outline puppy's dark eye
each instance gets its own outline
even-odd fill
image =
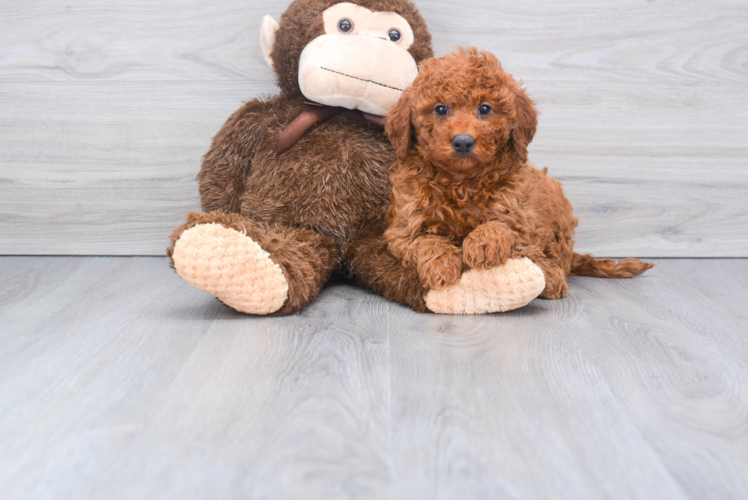
[[[344,33],[348,33],[352,31],[353,29],[353,22],[348,19],[341,19],[343,20],[339,21],[338,26],[339,30]]]
[[[447,116],[448,112],[449,112],[448,108],[444,105],[440,104],[436,106],[435,110],[435,114],[438,116],[442,117]]]
[[[399,30],[395,29],[391,29],[388,33],[388,35],[391,41],[396,43],[400,41],[401,39],[401,34]]]
[[[491,106],[487,104],[482,104],[478,109],[478,111],[479,115],[483,116],[487,116],[491,114],[492,110]]]

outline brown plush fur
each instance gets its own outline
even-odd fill
[[[386,131],[397,152],[398,160],[392,167],[392,203],[388,216],[391,224],[385,235],[392,253],[407,266],[417,271],[424,285],[432,289],[441,289],[459,281],[465,268],[486,269],[501,265],[510,257],[529,257],[543,270],[547,282],[541,298],[556,299],[566,296],[569,274],[612,277],[632,277],[653,266],[634,259],[627,259],[617,264],[573,253],[573,235],[577,222],[559,183],[527,163],[527,149],[536,131],[537,115],[533,102],[493,55],[476,49],[461,49],[456,54],[423,62],[417,79],[388,117]],[[475,138],[475,148],[468,154],[458,154],[452,146],[453,137],[465,134]],[[434,110],[441,103],[449,108],[449,116],[438,117]],[[483,104],[489,104],[493,111],[487,116],[479,116],[478,109]]]
[[[173,254],[174,245],[183,232],[196,224],[215,223],[243,231],[260,245],[282,269],[289,285],[289,299],[279,314],[290,314],[299,311],[315,297],[334,269],[345,272],[360,284],[417,310],[425,310],[424,293],[417,276],[387,253],[383,234],[389,195],[389,167],[395,160],[395,155],[381,128],[370,123],[357,111],[344,112],[318,127],[282,156],[275,155],[280,134],[306,107],[298,88],[298,58],[305,45],[323,33],[322,11],[338,2],[330,0],[296,0],[283,15],[272,55],[282,95],[278,97],[251,100],[230,118],[214,139],[198,177],[204,213],[189,215],[185,224],[173,232],[169,257]],[[408,0],[351,0],[374,11],[395,11],[411,23],[416,37],[410,51],[418,61],[431,56],[431,39],[424,21]]]

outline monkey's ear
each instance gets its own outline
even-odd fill
[[[512,132],[512,140],[515,152],[522,162],[526,162],[528,158],[528,147],[535,134],[537,126],[537,112],[534,103],[522,89],[518,89],[515,95],[515,104],[517,116],[515,126]]]
[[[260,40],[263,55],[268,65],[272,68],[274,68],[273,60],[272,60],[271,55],[276,39],[276,34],[279,28],[279,24],[270,16],[266,15],[262,21]]]
[[[411,89],[409,87],[401,96],[398,102],[386,117],[385,132],[395,150],[398,160],[403,161],[407,158],[412,142],[412,129],[411,122],[412,108],[410,100]]]

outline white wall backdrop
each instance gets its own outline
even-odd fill
[[[242,101],[276,90],[272,74],[262,59],[257,38],[262,15],[279,16],[289,2],[262,0],[94,0],[0,0],[0,254],[163,255],[169,233],[188,211],[200,208],[195,177],[213,134]],[[529,3],[510,0],[416,1],[431,28],[438,56],[458,45],[474,45],[496,53],[510,72],[522,79],[541,112],[539,131],[531,148],[531,160],[562,181],[581,221],[577,249],[609,256],[748,256],[748,3],[744,0],[537,0]]]

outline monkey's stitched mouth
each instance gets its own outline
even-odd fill
[[[320,67],[320,69],[343,76],[365,82],[374,84],[386,88],[400,92],[404,92],[405,90],[394,87],[383,84],[378,82],[357,77],[343,73],[338,71],[323,67]]]

